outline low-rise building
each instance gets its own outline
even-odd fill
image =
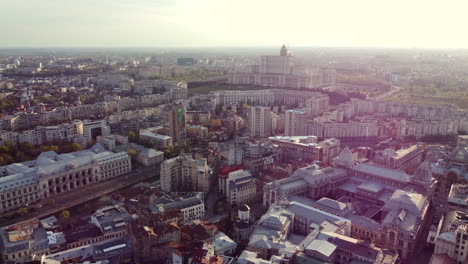
[[[407,148],[398,150],[388,149],[381,151],[376,152],[373,161],[375,163],[389,168],[401,170],[406,170],[410,168],[415,168],[420,164],[422,160],[422,156],[423,148],[421,144],[417,144]]]
[[[151,212],[154,214],[160,214],[170,210],[174,210],[176,209],[180,211],[182,216],[181,223],[184,224],[189,224],[196,220],[201,220],[205,215],[205,210],[204,203],[202,198],[202,194],[198,194],[191,197],[183,197],[173,198],[164,196],[157,200],[153,202],[150,206]]]
[[[148,140],[153,143],[155,148],[165,149],[169,147],[169,146],[173,144],[173,139],[169,136],[156,133],[154,128],[147,128],[149,129],[144,129],[140,130],[140,140]],[[159,130],[159,129],[160,128],[156,129]]]
[[[151,148],[145,148],[145,149],[139,152],[136,157],[136,161],[143,165],[147,167],[149,166],[153,166],[158,165],[162,163],[164,159],[164,153],[160,151],[155,150]]]

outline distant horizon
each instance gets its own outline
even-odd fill
[[[399,0],[388,1],[360,0],[350,1],[332,0],[328,1],[300,0],[281,1],[261,0],[252,1],[248,0],[181,0],[82,0],[78,1],[48,0],[20,0],[16,1],[3,1],[0,11],[0,30],[2,37],[0,48],[11,48],[34,47],[38,48],[75,47],[112,48],[142,47],[183,48],[218,47],[260,47],[285,44],[292,47],[345,47],[425,49],[468,49],[468,37],[465,33],[467,2],[459,0],[450,1],[443,4],[437,1],[415,0],[411,1]]]
[[[0,46],[0,50],[30,49],[40,49],[44,50],[51,49],[175,49],[245,49],[260,49],[264,48],[269,49],[279,49],[283,44],[278,45],[264,45],[252,46],[248,45],[230,46],[211,46],[207,45],[193,46],[97,46],[33,46]],[[290,46],[286,45],[290,50],[299,49],[359,49],[382,50],[463,50],[468,50],[468,47],[462,47],[458,48],[454,47],[433,47],[389,46],[332,46],[334,45],[326,46],[298,45]]]

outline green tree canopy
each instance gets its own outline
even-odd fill
[[[73,151],[78,151],[83,150],[83,148],[80,144],[75,142],[76,143],[72,143],[72,147]]]
[[[68,210],[64,210],[59,214],[59,218],[61,219],[65,219],[63,220],[68,219],[70,218],[70,212]]]
[[[131,148],[131,149],[128,150],[127,153],[129,156],[134,157],[137,155],[137,151],[136,150]]]
[[[128,134],[128,140],[131,142],[135,142],[136,140],[136,133],[134,131],[130,131]]]

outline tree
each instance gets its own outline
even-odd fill
[[[154,143],[150,140],[144,140],[142,143],[142,145],[146,147],[146,148],[150,148],[154,147]]]
[[[50,150],[52,151],[59,152],[59,147],[55,145],[51,145],[53,146],[50,146]]]
[[[63,220],[69,219],[70,217],[70,212],[68,210],[64,210],[59,214],[59,218]]]
[[[13,157],[9,154],[4,153],[2,154],[1,155],[1,156],[6,164],[9,164],[14,162],[14,161]]]
[[[171,153],[175,151],[176,148],[175,147],[172,143],[170,146],[169,144],[167,151]]]
[[[249,107],[249,105],[245,103],[243,105],[242,103],[242,108],[245,109]]]
[[[190,144],[186,141],[184,143],[183,141],[182,147],[185,152],[188,152],[190,148]]]
[[[18,211],[19,214],[24,214],[28,213],[28,209],[24,207],[22,209],[21,207]]]
[[[83,148],[80,144],[75,142],[76,143],[72,143],[72,150],[74,151],[78,151],[83,150]]]
[[[131,148],[131,150],[130,148],[127,152],[127,154],[133,158],[134,157],[137,155],[137,151],[136,150]]]
[[[28,152],[29,151],[34,147],[32,143],[28,142],[24,142],[20,144],[20,149],[24,151],[24,152]]]
[[[3,145],[1,146],[0,147],[0,153],[8,153],[9,152],[9,148],[7,146]]]
[[[134,131],[130,131],[128,134],[128,140],[131,142],[135,142],[136,140],[136,133]]]

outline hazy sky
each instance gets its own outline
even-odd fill
[[[364,46],[397,47],[460,48],[468,48],[468,1],[403,0],[380,1],[376,0],[282,0],[141,0],[0,0],[0,47],[59,47],[72,46],[127,47],[232,46],[277,46],[284,43],[294,46]]]

